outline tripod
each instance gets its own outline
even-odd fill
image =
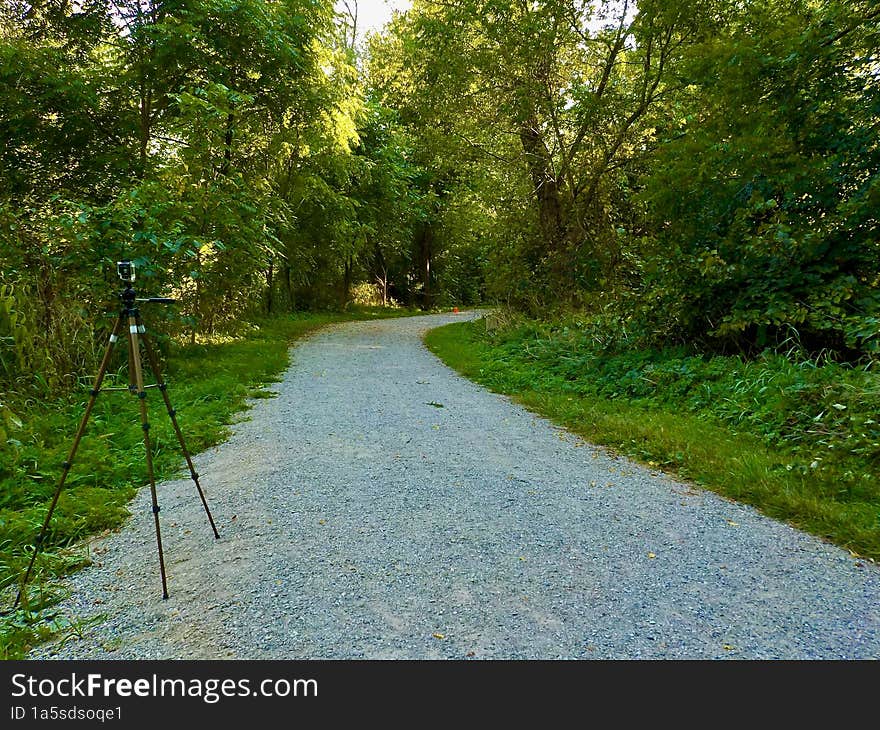
[[[62,464],[63,471],[53,496],[13,607],[18,606],[32,572],[62,490],[69,473],[90,416],[101,388],[114,346],[127,321],[129,346],[128,356],[129,372],[129,387],[104,389],[129,391],[138,398],[155,528],[163,595],[163,599],[169,598],[159,519],[160,510],[154,474],[149,422],[146,401],[146,388],[159,388],[177,438],[215,537],[220,537],[201,486],[167,391],[167,384],[163,379],[156,352],[148,336],[136,303],[143,302],[169,303],[175,300],[164,298],[138,299],[132,285],[134,278],[134,266],[129,260],[117,263],[119,276],[126,285],[120,296],[122,307],[116,319],[86,406],[67,458]],[[140,346],[142,341],[148,362],[156,381],[154,385],[144,385]]]

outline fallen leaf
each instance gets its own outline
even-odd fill
[[[726,523],[730,526],[735,526],[733,527],[739,526],[739,523],[736,522],[732,520],[728,519]]]
[[[655,559],[656,557],[655,553],[651,552],[650,551],[647,555],[648,558],[651,559]]]
[[[736,648],[733,646],[728,644],[724,644],[722,648],[726,651],[732,651]]]
[[[326,524],[326,520],[322,519],[319,519],[317,524],[324,525]]]
[[[445,635],[441,633],[433,633],[432,635],[434,639],[443,640],[445,637]]]
[[[432,401],[426,403],[427,405],[432,406],[436,408],[442,408],[445,406],[441,403],[433,401]]]

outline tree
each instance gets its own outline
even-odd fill
[[[666,328],[674,327],[683,338],[734,344],[750,351],[793,337],[812,352],[827,347],[847,357],[878,350],[880,299],[877,291],[880,262],[877,238],[878,165],[880,157],[875,135],[880,114],[880,87],[876,73],[880,12],[866,3],[798,3],[750,3],[721,31],[692,54],[687,69],[692,91],[681,103],[678,123],[665,131],[668,140],[648,178],[647,196],[660,234],[648,251],[648,307],[665,312]]]
[[[656,111],[678,88],[675,70],[684,48],[698,38],[707,9],[699,2],[578,2],[567,0],[508,2],[470,0],[449,5],[417,1],[400,31],[402,49],[421,95],[431,100],[418,106],[421,124],[439,128],[491,164],[502,162],[526,177],[535,218],[522,246],[510,252],[528,262],[531,288],[544,287],[551,300],[564,290],[576,301],[584,291],[600,287],[619,264],[616,228],[629,202],[616,196],[627,167],[653,149]]]

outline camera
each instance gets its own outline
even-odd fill
[[[117,272],[119,277],[123,282],[132,283],[135,279],[135,267],[134,263],[128,260],[127,260],[117,262]]]

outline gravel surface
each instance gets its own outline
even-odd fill
[[[30,657],[83,659],[292,658],[877,658],[880,654],[880,567],[736,504],[599,449],[450,371],[425,349],[420,338],[428,328],[475,315],[463,313],[334,325],[297,344],[276,398],[257,400],[227,442],[194,458],[222,537],[214,541],[191,480],[169,481],[158,486],[171,598],[162,602],[148,490],[141,489],[124,529],[91,542],[93,565],[70,578],[71,596],[62,608],[82,621],[81,636],[38,647]]]

